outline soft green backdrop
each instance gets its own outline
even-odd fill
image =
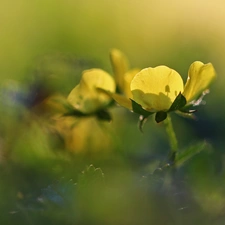
[[[0,0],[0,81],[5,84],[8,79],[20,82],[22,86],[32,81],[35,72],[43,76],[51,74],[57,77],[57,82],[49,85],[65,95],[77,84],[81,71],[93,67],[100,67],[112,73],[109,58],[110,48],[119,48],[128,56],[131,66],[141,68],[160,65],[166,65],[178,71],[186,81],[188,67],[194,61],[212,62],[218,75],[206,97],[207,104],[198,108],[197,122],[176,116],[172,116],[179,143],[182,149],[200,142],[206,142],[205,151],[194,158],[176,174],[175,185],[168,177],[163,187],[158,188],[158,183],[162,177],[153,177],[154,181],[146,179],[141,183],[142,177],[155,169],[159,160],[164,160],[169,150],[167,138],[162,124],[158,125],[151,119],[146,123],[143,135],[137,128],[137,116],[128,113],[122,109],[115,109],[114,115],[113,136],[116,143],[113,148],[116,153],[107,158],[97,154],[93,158],[65,155],[63,151],[55,155],[55,149],[65,150],[56,142],[56,147],[49,144],[49,137],[43,132],[42,127],[31,117],[25,122],[20,120],[20,108],[11,108],[8,98],[1,97],[1,129],[0,150],[9,149],[9,156],[0,154],[1,172],[1,184],[0,188],[2,220],[5,224],[14,224],[19,221],[23,224],[44,224],[152,224],[196,224],[200,221],[204,224],[223,224],[225,204],[224,177],[224,148],[225,118],[224,90],[225,32],[224,26],[225,16],[225,2],[221,0],[196,1],[162,0],[85,0],[13,0]],[[87,172],[95,175],[87,178],[79,177],[82,171],[92,163],[103,170],[105,179],[103,182],[101,172]],[[180,204],[174,196],[187,191],[187,201],[179,198]],[[75,192],[69,182],[71,178],[79,185]],[[180,214],[181,207],[189,209]],[[63,204],[60,198],[65,198]]]

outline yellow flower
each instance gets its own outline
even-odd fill
[[[98,88],[111,92],[115,92],[116,86],[114,81],[112,77],[106,72],[100,69],[91,69],[83,72],[80,83],[72,90],[68,96],[67,100],[74,108],[74,109],[79,111],[85,114],[90,114],[105,108],[111,101],[111,97],[104,93],[99,91]]]
[[[76,153],[83,152],[91,152],[109,149],[113,146],[110,134],[106,132],[109,128],[108,124],[101,121],[102,120],[110,120],[110,116],[105,109],[112,101],[112,99],[107,93],[98,90],[100,89],[111,93],[115,92],[116,87],[114,79],[106,72],[100,69],[91,69],[83,72],[80,82],[68,95],[67,99],[60,95],[55,95],[48,99],[47,103],[48,107],[53,109],[53,115],[51,118],[53,129],[63,137],[66,148]],[[104,140],[104,143],[101,141]]]
[[[113,69],[116,83],[120,92],[122,92],[126,97],[131,98],[132,98],[132,94],[130,89],[130,85],[131,81],[136,74],[141,70],[137,68],[131,69],[129,69],[129,63],[127,58],[120,50],[116,49],[112,49],[110,52],[110,56],[111,62]]]
[[[71,116],[65,117],[59,117],[54,119],[54,128],[60,135],[63,138],[66,149],[74,153],[91,154],[98,153],[96,152],[106,153],[112,150],[113,146],[113,139],[111,133],[111,124],[105,123],[102,122],[93,117],[86,117],[78,118]]]
[[[176,71],[169,68],[165,66],[159,66],[155,68],[147,68],[142,70],[136,75],[132,81],[130,86],[133,96],[133,100],[137,103],[141,105],[145,110],[152,112],[163,111],[167,111],[170,107],[180,92],[183,93],[183,81],[180,75]]]
[[[187,82],[184,87],[183,81],[180,75],[174,70],[168,67],[164,66],[160,66],[153,68],[149,67],[142,70],[134,76],[130,84],[130,88],[132,95],[131,101],[120,96],[113,94],[112,97],[120,104],[132,110],[145,116],[146,117],[152,113],[156,112],[160,117],[155,119],[158,123],[166,118],[166,112],[177,110],[183,110],[185,106],[190,105],[192,101],[197,99],[208,87],[216,75],[213,65],[210,63],[204,64],[198,61],[192,63],[189,69]]]

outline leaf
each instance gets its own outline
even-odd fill
[[[104,182],[104,174],[100,168],[95,168],[92,164],[86,168],[79,177],[77,183],[78,187],[81,189],[88,188],[92,188],[93,184],[94,186],[96,185],[103,184]]]
[[[204,150],[207,145],[207,143],[206,142],[202,142],[191,146],[188,148],[182,151],[177,153],[175,162],[175,166],[178,167],[182,166],[185,163],[190,159],[196,155],[197,154]]]

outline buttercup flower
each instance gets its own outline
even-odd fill
[[[69,94],[67,99],[60,95],[53,96],[48,102],[49,107],[53,108],[55,113],[51,118],[51,124],[54,130],[63,138],[66,148],[71,151],[76,153],[88,151],[89,152],[110,149],[113,145],[111,137],[106,131],[110,129],[107,123],[104,123],[100,120],[111,120],[110,116],[106,110],[105,110],[112,101],[113,99],[107,94],[99,89],[113,93],[115,92],[116,86],[114,79],[106,72],[100,69],[91,69],[83,72],[80,82]],[[104,144],[102,141],[104,138]]]
[[[111,96],[120,104],[146,117],[152,113],[156,113],[156,121],[159,122],[163,121],[166,117],[168,112],[177,110],[184,111],[186,106],[191,105],[193,100],[196,100],[208,87],[216,75],[213,65],[211,63],[205,64],[199,61],[195,61],[197,62],[192,63],[189,69],[187,81],[184,87],[183,81],[180,75],[174,70],[166,66],[160,66],[153,68],[149,67],[142,70],[134,76],[130,84],[130,88],[132,95],[131,101],[115,94]]]
[[[105,108],[112,100],[112,98],[106,94],[102,92],[99,91],[98,88],[111,92],[115,92],[116,86],[114,81],[112,77],[106,72],[100,69],[91,69],[83,72],[80,83],[72,90],[68,96],[67,100],[74,108],[75,109],[85,114],[90,114]]]
[[[76,118],[72,116],[65,117],[60,117],[55,119],[54,128],[59,135],[63,138],[66,149],[74,153],[91,154],[99,152],[104,153],[111,151],[113,147],[113,140],[111,134],[111,124],[105,123],[102,122],[93,117],[88,117]]]
[[[155,68],[147,68],[142,70],[136,75],[132,81],[130,86],[134,101],[142,106],[146,110],[150,112],[167,111],[170,107],[178,95],[178,94],[183,92],[183,82],[181,77],[176,71],[169,68],[165,66],[159,66]]]
[[[115,92],[116,86],[114,79],[106,72],[100,69],[91,69],[83,72],[81,79],[79,84],[75,86],[69,94],[67,98],[61,95],[56,94],[47,99],[45,104],[48,109],[50,109],[51,113],[60,117],[65,116],[84,117],[91,116],[95,116],[101,120],[106,120],[110,121],[111,119],[110,115],[106,109],[110,104],[113,100],[111,96],[109,96],[108,92],[113,93]]]
[[[129,69],[129,63],[127,58],[120,50],[116,49],[112,49],[110,52],[110,56],[111,62],[113,69],[116,83],[120,92],[122,92],[126,97],[131,98],[132,96],[131,90],[130,89],[130,85],[131,81],[136,74],[141,70],[137,68],[131,69]]]

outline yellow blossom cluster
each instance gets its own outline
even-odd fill
[[[107,110],[114,100],[120,105],[132,111],[141,115],[145,119],[150,115],[155,113],[155,118],[156,122],[160,122],[166,119],[168,113],[172,111],[179,111],[183,113],[192,113],[191,109],[202,94],[206,91],[213,80],[217,76],[212,63],[205,64],[197,60],[191,64],[188,73],[188,77],[185,85],[179,73],[165,65],[161,65],[154,68],[150,67],[142,69],[136,68],[130,69],[128,60],[124,54],[118,49],[112,49],[110,53],[110,58],[114,74],[114,77],[107,72],[97,68],[84,71],[80,81],[63,101],[65,108],[70,109],[64,112],[63,118],[58,119],[57,128],[63,135],[65,140],[72,146],[79,145],[81,150],[86,139],[80,134],[81,120],[88,121],[88,127],[82,125],[82,130],[85,130],[85,133],[92,137],[93,133],[90,129],[89,118],[94,116],[101,120],[111,120]],[[79,134],[83,138],[73,138],[75,134]],[[76,121],[75,126],[73,126],[71,121]],[[71,132],[67,132],[68,129],[72,129]],[[83,143],[79,143],[81,139]]]
[[[122,96],[115,93],[109,93],[119,104],[129,109],[141,114],[145,114],[146,117],[153,113],[163,114],[163,118],[156,118],[157,123],[163,121],[166,117],[166,113],[172,111],[179,110],[183,112],[196,101],[209,86],[212,81],[216,77],[216,73],[212,63],[205,64],[199,61],[192,62],[188,72],[188,76],[185,86],[179,73],[167,66],[161,65],[154,68],[150,67],[140,70],[136,69],[132,70],[127,70],[127,59],[121,51],[117,50],[111,50],[111,60],[119,87],[123,90],[124,95]]]

